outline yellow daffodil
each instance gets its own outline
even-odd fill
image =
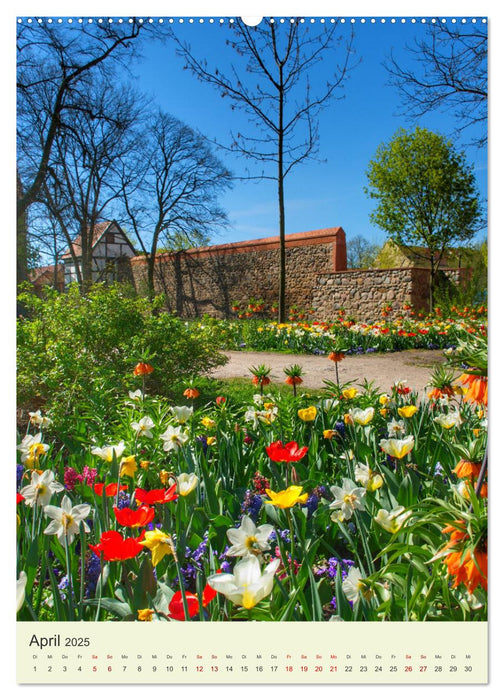
[[[209,436],[211,437],[207,437],[207,446],[210,446],[216,443],[217,439],[215,436]]]
[[[154,610],[147,608],[145,609],[139,609],[138,612],[138,618],[136,618],[140,621],[152,621],[153,613],[154,615]]]
[[[279,508],[284,509],[290,508],[298,503],[305,504],[308,498],[308,493],[302,494],[302,486],[291,485],[285,490],[279,492],[275,492],[270,489],[266,489],[266,493],[271,500],[265,502],[273,505]]]
[[[381,408],[379,412],[381,416],[385,416],[384,417],[388,414],[388,409],[386,408]]]
[[[168,484],[171,477],[172,477],[172,473],[165,470],[161,470],[159,473],[159,477],[161,482],[164,486]]]
[[[337,433],[337,431],[328,429],[323,431],[323,437],[326,439],[332,439]]]
[[[157,528],[153,530],[145,533],[145,539],[140,543],[144,546],[151,550],[152,556],[152,564],[154,567],[162,560],[165,555],[174,555],[173,541],[170,535],[163,532]]]
[[[120,464],[121,470],[121,476],[127,476],[133,478],[138,468],[135,458],[136,457],[132,455],[122,459]]]
[[[390,398],[387,394],[383,394],[379,397],[379,401],[380,405],[385,406],[387,406],[390,402]]]
[[[414,405],[407,405],[409,406],[405,406],[398,408],[398,412],[401,417],[406,418],[411,418],[418,410],[418,408]]]
[[[342,394],[343,398],[347,399],[351,399],[355,398],[358,394],[358,390],[355,388],[350,388],[346,389],[343,389]]]
[[[140,463],[140,468],[146,470],[147,470],[150,464],[150,461],[146,460],[142,460]]]
[[[298,410],[298,414],[299,418],[305,422],[311,422],[315,420],[317,413],[317,409],[314,405],[306,408]]]

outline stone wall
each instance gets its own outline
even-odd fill
[[[267,305],[278,301],[279,241],[278,236],[244,242],[212,246],[174,253],[159,255],[156,262],[156,290],[165,294],[168,309],[185,317],[195,317],[206,313],[223,318],[232,316],[231,307],[233,303],[247,304],[251,297],[263,299]],[[331,273],[346,269],[346,246],[345,233],[341,227],[286,235],[286,304],[308,308],[312,304],[313,291],[321,273]],[[144,257],[138,256],[130,260],[135,285],[140,294],[145,289],[146,263]]]
[[[330,320],[336,318],[338,309],[344,308],[347,315],[362,321],[374,321],[380,317],[383,307],[387,306],[391,307],[390,317],[400,315],[405,304],[409,305],[417,311],[428,310],[429,302],[430,269],[422,268],[395,268],[391,269],[350,270],[329,274],[319,274],[313,293],[311,306],[315,309],[316,318]],[[441,274],[453,284],[458,284],[466,279],[470,273],[465,269],[444,269]]]
[[[391,306],[391,317],[401,314],[403,305],[408,304],[417,311],[428,309],[430,270],[422,268],[407,268],[352,270],[346,270],[346,242],[343,228],[333,228],[286,235],[286,263],[287,271],[286,304],[313,310],[313,318],[330,320],[336,317],[338,309],[344,308],[348,315],[366,321],[378,319],[384,306]],[[168,310],[188,318],[207,314],[221,318],[233,317],[232,306],[235,301],[244,306],[253,298],[263,300],[267,307],[278,301],[279,237],[271,237],[237,243],[218,245],[159,255],[156,261],[155,285],[157,293],[164,293]],[[142,255],[129,259],[130,271],[137,291],[142,294],[146,291],[146,262]],[[446,284],[459,284],[470,272],[462,269],[445,269],[439,274]]]

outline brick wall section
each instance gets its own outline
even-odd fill
[[[231,306],[235,300],[245,305],[251,297],[262,298],[268,305],[278,300],[279,241],[278,236],[237,243],[212,246],[158,256],[156,263],[156,290],[166,295],[168,309],[186,317],[200,316],[205,313],[219,317],[228,317],[232,315]],[[311,304],[314,289],[319,275],[346,269],[346,246],[345,233],[341,227],[286,235],[286,262],[287,274],[286,303],[308,308]],[[145,287],[146,264],[143,257],[139,256],[130,260],[131,267],[137,290],[141,293]]]
[[[331,320],[336,318],[338,308],[344,308],[348,316],[352,316],[362,321],[374,321],[379,318],[383,307],[388,305],[392,308],[391,317],[401,315],[403,304],[410,304],[416,311],[428,309],[430,270],[421,268],[396,268],[392,269],[355,270],[319,275],[313,292],[312,303],[317,318]],[[463,269],[446,269],[442,271],[452,283],[457,284],[466,279],[470,271]]]

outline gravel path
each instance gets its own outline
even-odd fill
[[[395,381],[405,381],[410,388],[421,393],[429,383],[433,367],[444,362],[443,351],[421,350],[409,350],[400,352],[383,354],[354,355],[346,357],[338,366],[340,383],[353,382],[360,383],[365,379],[372,382],[384,392],[389,390]],[[228,363],[212,372],[211,376],[218,378],[251,378],[250,367],[264,364],[272,368],[270,376],[273,382],[281,383],[286,379],[282,368],[298,363],[303,369],[303,387],[315,389],[324,387],[324,380],[335,381],[334,364],[324,356],[308,355],[300,355],[266,352],[231,351],[225,353],[229,359]]]

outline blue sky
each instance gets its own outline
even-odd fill
[[[380,143],[389,141],[399,127],[414,128],[400,113],[400,99],[395,88],[386,85],[389,76],[383,64],[392,48],[395,56],[406,62],[410,59],[404,47],[425,35],[428,25],[405,16],[406,22],[370,22],[371,17],[351,23],[348,17],[337,34],[348,38],[352,27],[355,33],[353,59],[359,63],[350,73],[339,96],[344,98],[332,100],[319,116],[319,158],[326,162],[307,161],[295,168],[286,180],[286,229],[288,233],[342,225],[349,239],[360,234],[374,244],[385,241],[385,234],[370,222],[369,217],[374,205],[364,192],[366,169]],[[228,145],[230,132],[243,131],[248,127],[243,112],[231,111],[230,102],[209,85],[200,82],[188,71],[183,71],[183,59],[176,55],[174,43],[159,44],[151,41],[144,50],[144,58],[134,69],[140,87],[159,106],[208,136]],[[235,187],[220,200],[230,219],[230,227],[214,236],[213,243],[244,240],[276,234],[278,225],[276,182],[267,181],[236,182]],[[174,21],[171,25],[180,37],[191,44],[194,54],[225,72],[231,59],[239,67],[241,59],[224,44],[231,32],[227,24],[210,23],[207,16],[203,24]],[[483,199],[487,198],[487,155],[485,150],[467,146],[471,134],[468,130],[454,145],[467,153],[467,161],[474,166],[479,190]],[[456,123],[452,115],[437,112],[424,117],[418,124],[451,137]],[[220,157],[236,175],[244,174],[244,162],[220,151]],[[332,73],[327,59],[314,75],[314,85]]]

